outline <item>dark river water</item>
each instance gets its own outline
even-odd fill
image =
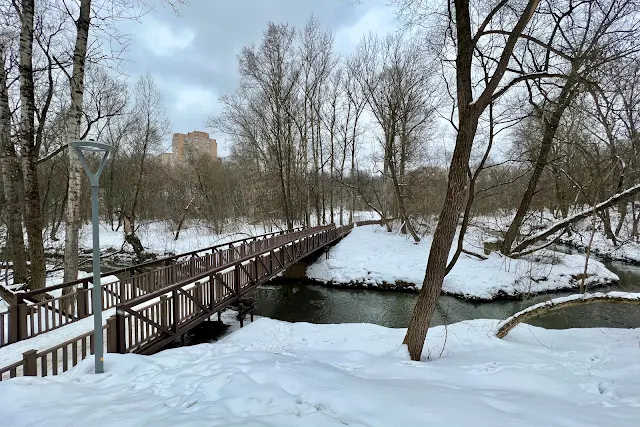
[[[407,327],[418,294],[384,291],[331,288],[302,282],[280,281],[259,287],[254,293],[256,304],[256,314],[290,322],[333,323],[371,323],[394,328]],[[603,303],[571,308],[531,320],[530,324],[547,328],[600,327],[640,327],[640,311],[637,306]],[[542,295],[522,300],[501,300],[490,302],[473,302],[443,295],[439,299],[436,313],[432,326],[472,319],[502,319],[522,309],[550,298],[572,294],[568,292]],[[590,289],[590,291],[619,291],[640,292],[640,266],[634,266],[618,262],[607,262],[605,266],[620,276],[620,285]]]
[[[298,281],[276,279],[260,287],[253,293],[256,303],[256,314],[285,321],[319,323],[372,323],[388,327],[407,328],[418,294],[401,292],[335,288]],[[579,307],[574,307],[530,320],[530,324],[551,329],[583,327],[640,327],[640,309],[634,305],[600,303]],[[555,297],[569,295],[575,292],[561,292],[534,296],[519,300],[500,300],[489,302],[468,301],[444,295],[440,296],[432,326],[472,319],[503,319],[533,304]],[[592,292],[622,291],[631,292],[640,292],[640,266],[614,261],[608,262],[602,260],[608,269],[620,276],[620,283],[612,286],[587,289]],[[555,247],[561,251],[575,253],[572,249],[564,247]],[[206,341],[206,332],[203,338],[197,338],[198,342]]]

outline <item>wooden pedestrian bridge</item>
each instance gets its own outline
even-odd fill
[[[354,224],[337,227],[332,225],[283,231],[251,237],[102,274],[102,278],[117,276],[118,280],[105,280],[100,287],[104,322],[103,331],[104,344],[107,352],[149,354],[158,351],[183,334],[231,305],[236,304],[253,289],[271,279],[291,265],[337,241],[350,232]],[[75,281],[16,294],[8,309],[0,314],[0,381],[19,376],[40,376],[53,375],[66,371],[94,353],[93,326],[93,301],[92,276]]]

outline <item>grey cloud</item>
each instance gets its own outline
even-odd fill
[[[134,78],[148,71],[155,77],[164,96],[174,132],[186,132],[199,129],[203,131],[206,118],[217,110],[216,100],[220,94],[234,92],[236,85],[236,56],[244,46],[259,42],[268,21],[286,22],[300,29],[312,14],[335,32],[353,25],[373,8],[380,8],[384,0],[370,0],[358,3],[350,0],[328,0],[322,1],[300,0],[190,0],[190,5],[181,8],[180,16],[176,16],[171,8],[159,5],[138,23],[127,23],[125,30],[132,35],[132,42],[124,64],[125,71]],[[157,51],[163,51],[174,42],[162,44],[162,36],[152,41],[159,45],[149,46],[146,39],[150,33],[157,36],[160,29],[167,27],[168,33],[180,36],[177,45],[193,35],[190,44],[182,49],[178,48],[171,49],[167,55],[159,55]],[[192,98],[200,90],[204,99],[213,100],[213,105],[200,105],[196,104],[178,109],[181,98],[187,90]],[[220,140],[225,140],[219,135],[214,135]],[[225,155],[224,143],[221,152]]]

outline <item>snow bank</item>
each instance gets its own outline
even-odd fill
[[[603,258],[632,263],[640,263],[640,243],[634,238],[631,219],[627,216],[618,236],[616,245],[606,237],[601,219],[597,217],[596,230],[591,243],[591,252]],[[591,238],[592,218],[587,218],[571,226],[571,234],[566,233],[561,235],[557,241],[579,249],[583,249],[588,246]],[[530,215],[520,231],[524,234],[529,235],[551,226],[560,219],[555,218],[548,210]],[[505,232],[513,218],[512,214],[504,216],[482,216],[474,219],[474,224],[486,230],[493,230],[497,233]],[[609,209],[612,229],[616,229],[620,220],[620,214],[614,209]],[[576,208],[571,214],[575,214],[580,211],[589,207]],[[630,204],[627,209],[632,210]]]
[[[504,426],[625,427],[636,425],[640,412],[640,363],[636,357],[640,330],[575,330],[551,331],[519,325],[505,341],[493,337],[495,321],[471,321],[430,329],[427,346],[433,362],[411,362],[401,342],[405,331],[366,324],[320,325],[294,324],[262,318],[217,343],[174,349],[150,356],[106,354],[106,374],[93,376],[91,359],[61,377],[15,379],[0,383],[0,424],[14,427],[39,425],[60,426],[76,423],[93,426],[274,426],[382,426]],[[445,351],[438,357],[446,339]]]
[[[616,260],[633,263],[640,263],[640,244],[631,239],[622,239],[616,246],[601,233],[603,232],[598,232],[593,236],[593,240],[591,244],[591,252],[603,258]],[[583,230],[572,234],[571,236],[563,235],[559,241],[570,246],[582,249],[589,245],[590,236],[591,232]]]
[[[144,224],[138,229],[137,233],[146,251],[161,255],[169,253],[181,253],[220,244],[250,236],[263,234],[269,231],[260,226],[253,226],[246,224],[239,224],[233,231],[224,233],[217,233],[211,228],[201,225],[186,226],[181,230],[178,241],[174,240],[175,231],[168,222],[154,222],[152,223]],[[101,251],[112,250],[120,250],[124,246],[124,250],[132,250],[129,246],[124,244],[124,235],[122,229],[114,232],[108,223],[100,223],[100,245]],[[85,224],[80,231],[80,247],[89,251],[92,247],[91,224]],[[64,229],[58,241],[49,241],[45,243],[48,250],[62,252],[64,241]]]
[[[401,235],[386,232],[384,228],[376,226],[355,227],[349,235],[330,250],[328,259],[323,258],[307,268],[307,277],[326,283],[386,288],[402,288],[421,289],[432,239],[426,236],[418,245]],[[486,260],[480,260],[463,254],[445,279],[443,291],[448,294],[469,298],[488,299],[499,297],[514,297],[530,294],[574,288],[578,287],[584,268],[585,258],[581,255],[568,255],[551,251],[544,251],[523,259],[512,260],[494,253]],[[590,258],[586,283],[588,287],[610,283],[618,280],[618,276],[606,269],[602,263]]]

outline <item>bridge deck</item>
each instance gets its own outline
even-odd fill
[[[282,233],[273,233],[188,253],[188,260],[180,260],[180,255],[152,270],[101,285],[104,325],[104,345],[108,352],[152,354],[187,331],[238,300],[260,284],[269,280],[292,264],[342,237],[351,230],[352,225],[340,227],[327,226]],[[65,371],[93,353],[93,322],[90,283],[78,281],[23,294],[21,300],[0,316],[9,325],[0,343],[0,380],[22,375],[50,375]],[[68,287],[80,285],[76,292],[41,301],[43,295]]]

